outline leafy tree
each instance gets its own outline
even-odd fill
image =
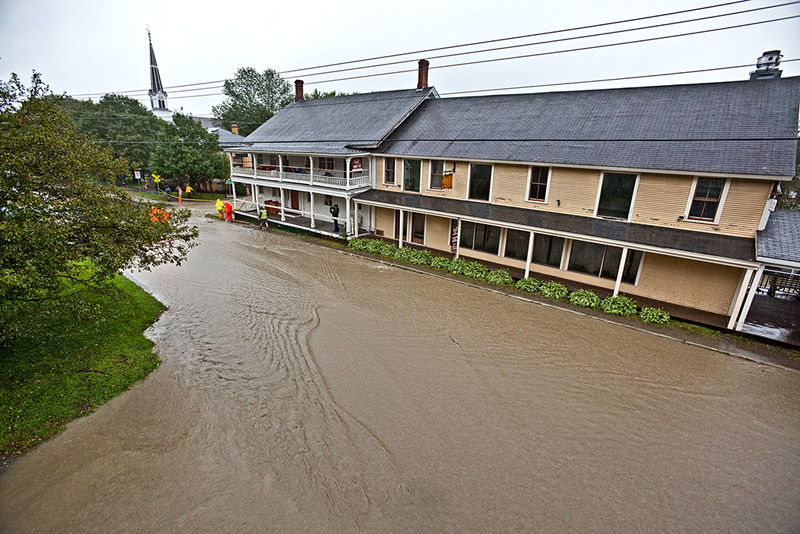
[[[230,171],[228,158],[221,153],[216,134],[210,133],[191,117],[177,113],[173,116],[174,126],[170,124],[160,139],[165,143],[158,145],[150,159],[150,169],[167,181],[182,183],[186,182],[195,187],[208,180],[227,178]]]
[[[286,99],[291,96],[290,84],[274,70],[268,69],[261,73],[250,67],[237,69],[233,79],[228,79],[224,82],[223,93],[228,97],[220,104],[212,107],[212,111],[215,117],[215,124],[229,130],[232,123],[239,125],[240,134],[247,135],[269,119],[286,104]]]
[[[115,155],[127,159],[130,163],[132,169],[145,169],[156,146],[151,143],[165,133],[170,124],[158,118],[137,100],[126,96],[107,94],[96,104],[89,101],[82,101],[67,97],[58,99],[60,103],[70,114],[82,133],[96,139],[110,142]]]
[[[197,228],[187,225],[189,210],[170,211],[171,216],[165,223],[151,220],[150,206],[136,202],[124,191],[101,182],[112,180],[126,169],[128,163],[114,157],[110,149],[86,139],[43,84],[39,74],[34,72],[31,85],[27,90],[14,73],[8,82],[0,82],[0,339],[8,339],[18,312],[37,302],[57,302],[63,291],[63,280],[70,280],[93,287],[106,287],[106,283],[122,269],[134,267],[147,269],[158,264],[183,261],[197,234]]]

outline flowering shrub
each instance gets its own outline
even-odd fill
[[[648,323],[657,324],[668,324],[671,318],[669,314],[662,309],[658,308],[642,307],[639,313],[639,318]]]
[[[541,282],[533,278],[528,277],[519,280],[515,285],[516,289],[532,293],[538,293],[540,288]]]
[[[580,289],[572,292],[569,296],[569,302],[574,305],[589,308],[597,308],[600,304],[601,301],[599,297],[590,290]]]
[[[493,270],[488,273],[486,280],[490,283],[497,285],[510,285],[514,283],[512,278],[508,271],[501,269]]]
[[[621,295],[612,296],[602,300],[600,304],[601,309],[606,313],[614,315],[625,316],[629,316],[636,315],[637,311],[636,303],[631,299]]]
[[[569,292],[564,285],[554,281],[547,281],[540,284],[539,292],[542,296],[553,299],[560,300],[566,298]]]

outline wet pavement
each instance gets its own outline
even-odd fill
[[[800,373],[740,359],[594,319],[356,257],[291,235],[206,219],[198,212],[201,241],[183,267],[166,266],[132,276],[170,307],[149,332],[164,363],[145,380],[12,464],[0,477],[0,532],[664,532],[797,532],[800,527]]]

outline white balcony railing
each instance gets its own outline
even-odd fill
[[[280,171],[276,169],[269,170],[247,167],[234,166],[231,173],[235,176],[262,179],[270,181],[317,185],[341,189],[346,189],[364,187],[370,185],[370,177],[368,171],[357,171],[360,175],[347,178],[342,171],[333,171],[315,170],[313,175],[305,168],[298,172]]]

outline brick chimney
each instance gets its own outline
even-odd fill
[[[238,136],[238,125],[236,124],[231,124],[230,130],[233,134],[237,134]]]
[[[304,100],[304,93],[303,84],[304,84],[303,80],[296,80],[295,83],[295,102],[302,101]]]
[[[426,59],[421,59],[418,64],[418,80],[417,89],[421,89],[428,86],[428,71],[429,63]]]

